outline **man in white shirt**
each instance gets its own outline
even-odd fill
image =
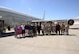
[[[22,36],[25,37],[25,25],[23,24],[21,25],[22,29]]]

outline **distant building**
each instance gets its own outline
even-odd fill
[[[0,7],[0,20],[4,20],[6,24],[10,25],[14,25],[18,23],[20,24],[21,23],[34,20],[40,20],[40,18],[35,17],[28,15],[24,13],[18,12],[14,10],[8,8],[2,7]]]

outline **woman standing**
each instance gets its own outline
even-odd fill
[[[15,36],[15,38],[17,38],[18,32],[18,26],[16,24],[14,27],[15,34],[14,32]]]
[[[19,38],[21,38],[22,34],[22,29],[21,25],[18,25],[18,31],[17,29]]]

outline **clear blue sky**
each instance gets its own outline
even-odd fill
[[[46,13],[45,18],[46,20],[50,20],[61,19],[67,19],[74,18],[79,16],[79,0],[0,0],[0,6],[2,6],[10,8],[20,12],[23,12],[30,15],[37,17],[41,17],[42,19],[43,15],[44,9]]]

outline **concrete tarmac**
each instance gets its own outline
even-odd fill
[[[0,54],[79,54],[79,41],[78,43],[79,39],[79,29],[71,29],[69,30],[70,34],[71,35],[52,35],[46,36],[48,35],[44,36],[39,36],[31,38],[30,36],[28,39],[28,37],[20,39],[17,39],[13,37],[15,36],[3,37],[5,38],[0,38]]]

